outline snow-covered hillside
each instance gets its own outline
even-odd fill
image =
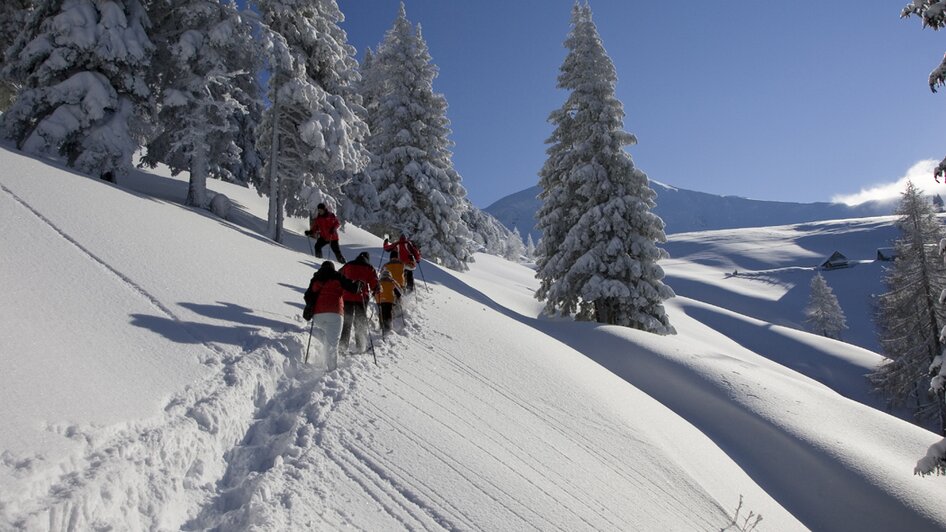
[[[873,321],[872,297],[883,292],[884,269],[891,263],[877,260],[877,248],[889,247],[900,234],[894,225],[896,217],[877,217],[816,222],[784,226],[685,233],[671,235],[665,247],[672,256],[663,265],[676,292],[775,324],[805,329],[803,310],[808,302],[810,281],[821,264],[836,251],[848,258],[851,267],[821,272],[836,295],[847,318],[848,330],[842,333],[843,340],[873,351],[880,351]]]
[[[137,174],[115,187],[10,151],[0,150],[0,404],[0,529],[254,529],[721,530],[732,522],[741,496],[740,521],[750,510],[765,516],[758,530],[937,530],[946,527],[943,479],[912,476],[913,465],[938,436],[870,407],[861,373],[880,358],[864,349],[785,328],[759,318],[777,291],[759,293],[755,279],[726,279],[705,264],[727,254],[694,236],[689,258],[676,249],[669,282],[697,279],[667,306],[679,335],[662,337],[616,327],[540,318],[530,269],[482,254],[469,272],[458,274],[425,262],[420,289],[394,335],[374,339],[378,366],[369,354],[349,357],[332,373],[300,362],[308,336],[300,316],[302,291],[317,262],[298,232],[280,246],[260,237],[266,205],[251,190],[212,182],[239,206],[229,222],[180,205],[187,185],[165,175]],[[341,236],[346,254],[366,250],[378,261],[379,239],[350,225]],[[736,292],[742,309],[725,308],[717,295]],[[288,228],[301,232],[305,222],[292,219]]]
[[[666,223],[666,232],[671,233],[779,225],[834,219],[884,215],[892,214],[896,202],[887,201],[879,202],[873,201],[854,206],[837,203],[798,203],[756,200],[733,196],[722,196],[677,188],[653,180],[649,183],[658,195],[655,211]],[[542,236],[535,229],[535,216],[540,204],[537,198],[540,190],[537,186],[504,197],[484,209],[510,228],[518,227],[524,236],[530,232],[536,241]]]

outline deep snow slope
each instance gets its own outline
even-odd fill
[[[873,354],[719,307],[693,295],[670,302],[671,317],[681,334],[671,337],[540,317],[529,269],[481,254],[469,272],[455,273],[424,263],[421,288],[388,338],[373,337],[378,366],[368,354],[347,357],[337,372],[322,371],[316,341],[311,365],[300,364],[309,332],[299,318],[301,292],[315,265],[305,239],[293,233],[282,246],[260,237],[266,205],[250,190],[212,182],[238,204],[230,222],[178,205],[185,185],[167,176],[138,174],[115,187],[0,149],[0,279],[12,298],[0,298],[0,351],[0,388],[6,401],[0,417],[0,529],[256,529],[721,530],[733,521],[737,504],[765,516],[759,530],[933,530],[946,528],[942,479],[913,477],[912,465],[937,436],[860,403],[857,374]],[[378,239],[352,226],[343,232],[343,250],[350,256],[367,249],[377,261]],[[700,263],[676,264],[681,276],[699,276]],[[41,304],[64,310],[60,331]],[[731,322],[742,332],[727,337]]]
[[[821,272],[837,297],[847,319],[848,330],[842,333],[842,340],[873,351],[879,351],[879,343],[874,329],[872,297],[884,291],[882,281],[885,269],[890,263],[876,260],[877,248],[891,246],[899,233],[894,225],[895,217],[878,217],[816,222],[794,225],[672,234],[665,246],[672,258],[662,263],[670,284],[678,294],[691,297],[769,322],[805,330],[804,313],[810,294],[810,283],[820,264],[837,250],[849,258],[853,267]]]
[[[784,531],[802,526],[695,426],[568,346],[463,292],[454,275],[425,264],[429,290],[418,295],[396,335],[375,341],[380,366],[364,355],[345,360],[340,370],[324,375],[316,355],[309,366],[300,364],[308,333],[298,318],[302,289],[314,266],[303,238],[293,235],[283,247],[258,236],[261,202],[253,192],[214,182],[240,205],[233,224],[172,202],[184,193],[183,182],[163,176],[138,175],[115,187],[9,151],[0,151],[0,197],[3,223],[0,274],[6,296],[0,302],[3,319],[0,384],[4,397],[0,482],[0,529],[243,529],[531,529],[720,529],[731,521],[739,499]],[[345,252],[377,251],[377,239],[350,226],[343,235]],[[481,276],[498,284],[504,272],[495,269]],[[513,298],[522,287],[503,288]]]

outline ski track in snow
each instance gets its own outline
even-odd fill
[[[328,426],[338,403],[357,390],[362,379],[379,381],[368,372],[369,363],[364,354],[344,358],[338,371],[319,380],[290,384],[285,391],[270,400],[272,412],[257,421],[244,442],[232,450],[228,458],[229,468],[218,488],[217,496],[200,510],[197,517],[185,525],[185,529],[228,528],[243,528],[258,525],[279,529],[293,522],[280,523],[280,512],[314,502],[305,498],[314,494],[326,507],[335,483],[347,483],[347,489],[356,489],[390,518],[392,524],[405,529],[439,530],[446,529],[477,528],[475,520],[402,467],[385,460],[363,440],[365,435]],[[398,357],[395,348],[404,345],[399,335],[392,333],[386,341],[374,345],[387,370]],[[313,468],[322,469],[330,486],[306,492],[304,481],[297,485],[304,471]],[[307,520],[306,527],[331,527],[341,525],[362,529],[354,516],[322,516],[322,521]],[[380,409],[362,403],[361,408],[373,414],[407,438],[412,434]],[[269,449],[277,449],[278,455],[263,459],[270,467],[253,467]],[[446,464],[450,457],[438,454],[431,444],[416,442]],[[274,417],[293,420],[276,431],[271,425]],[[409,334],[416,333],[419,329],[410,321],[405,322]]]
[[[491,434],[483,431],[483,436],[490,441],[513,453],[522,464],[540,476],[556,485],[560,482],[568,484],[568,480],[564,478],[552,479],[540,469],[535,467],[524,449],[499,433],[500,437],[496,438]],[[461,414],[445,406],[441,405],[457,422],[474,429],[490,428],[490,423],[471,410],[463,406],[459,407],[467,411]],[[473,444],[494,460],[501,463],[551,499],[557,499],[554,495],[520,473],[518,468],[506,464],[503,459],[490,452],[482,446]],[[419,395],[435,403],[434,398],[425,393],[416,386],[408,384],[397,376],[393,377],[412,389]],[[592,508],[586,502],[569,490],[565,490],[570,497],[580,504]],[[592,526],[584,517],[576,513],[568,506],[563,503],[563,507],[587,525]],[[441,424],[445,430],[461,435],[453,427],[434,418],[428,414],[430,418]],[[618,527],[616,523],[608,517],[600,513],[597,515],[613,526]],[[390,393],[408,403],[407,399],[403,398],[392,388],[384,386]],[[479,424],[474,426],[465,415],[477,420]],[[510,495],[497,486],[492,485],[504,495],[511,498]],[[554,526],[559,526],[552,523],[548,523]]]
[[[0,185],[1,189],[13,199],[65,240],[120,281],[131,290],[146,300],[160,312],[180,326],[200,344],[220,357],[225,357],[229,356],[224,350],[211,343],[206,341],[194,332],[183,325],[184,321],[179,318],[175,313],[139,284],[110,265],[69,235],[50,220],[5,186]],[[214,357],[208,359],[203,362],[211,364]]]
[[[424,348],[440,356],[432,360],[442,360],[458,371],[471,377],[494,393],[497,400],[502,400],[534,417],[591,457],[606,466],[630,484],[638,487],[642,491],[656,491],[662,494],[661,503],[668,514],[675,514],[688,519],[694,517],[685,511],[691,503],[679,499],[658,482],[636,470],[627,466],[627,462],[612,454],[581,433],[570,430],[554,416],[544,412],[539,408],[515,396],[513,391],[500,387],[456,356],[430,342],[423,342],[427,338],[412,339]],[[697,515],[701,522],[689,522],[692,529],[714,530],[718,525],[701,515]],[[633,529],[635,524],[624,521],[623,526],[619,526],[610,519],[599,513],[598,517],[615,529]],[[505,417],[504,409],[494,403],[490,405],[496,409],[496,416]],[[553,484],[564,487],[570,484],[566,478],[561,477]],[[575,457],[565,455],[555,449],[565,461],[576,462]],[[575,500],[589,509],[594,508],[575,495]],[[626,432],[622,432],[618,429],[612,429],[624,438],[633,438]],[[448,335],[435,331],[433,332],[449,339]],[[488,428],[490,423],[478,416]],[[584,521],[592,528],[604,528],[594,526]],[[504,438],[517,448],[508,438]],[[628,504],[633,504],[633,500],[628,500]],[[615,514],[614,519],[622,519]],[[463,419],[461,415],[456,418]]]

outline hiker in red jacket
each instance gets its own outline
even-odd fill
[[[345,292],[344,297],[344,323],[341,331],[340,350],[344,355],[348,350],[352,328],[354,325],[355,337],[355,352],[360,353],[366,349],[368,329],[367,305],[370,295],[376,288],[378,284],[378,278],[375,269],[370,262],[369,252],[362,252],[352,261],[347,263],[341,268],[340,273],[347,278],[356,282],[360,282],[361,289],[359,293]]]
[[[384,251],[388,251],[397,250],[399,260],[403,263],[405,272],[406,291],[410,292],[414,290],[414,280],[413,271],[417,266],[422,257],[418,247],[402,233],[397,241],[391,244],[386,237],[383,244]]]
[[[313,330],[318,329],[319,333],[317,337],[322,344],[327,370],[332,371],[337,368],[337,360],[338,346],[342,327],[344,308],[343,298],[345,293],[351,293],[360,294],[360,285],[339,274],[331,261],[324,261],[319,269],[313,276],[308,289],[303,296],[306,303],[302,316],[307,320],[313,320]]]
[[[306,236],[317,236],[314,250],[316,258],[322,258],[322,250],[326,244],[329,244],[338,262],[342,263],[346,262],[340,250],[339,243],[338,228],[340,227],[340,223],[336,215],[328,210],[324,202],[317,205],[317,216],[311,219],[310,224],[310,229],[305,232]]]

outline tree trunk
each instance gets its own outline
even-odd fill
[[[946,436],[946,393],[942,392],[936,392],[936,399],[938,403],[938,408],[940,420],[940,436]]]
[[[594,302],[595,307],[596,321],[600,323],[612,325],[616,325],[616,305],[611,298],[601,299]]]
[[[275,233],[273,240],[282,244],[283,238],[284,217],[285,209],[285,199],[280,192],[276,215]]]
[[[189,186],[185,204],[201,208],[205,208],[208,204],[207,195],[206,181],[208,173],[208,163],[207,148],[205,143],[198,142],[194,147],[191,163]]]
[[[279,145],[279,127],[280,109],[278,99],[278,88],[274,93],[271,146],[268,171],[269,191],[268,236],[276,242],[281,242],[282,234],[282,209],[281,186],[278,169]]]

